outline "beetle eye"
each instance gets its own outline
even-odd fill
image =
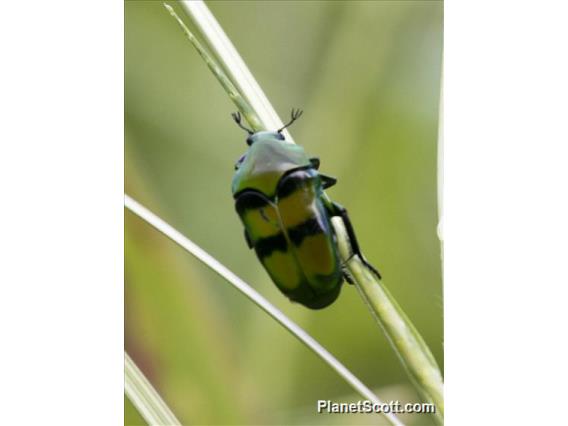
[[[243,162],[246,156],[247,155],[242,155],[239,159],[235,164],[235,170],[237,170]]]

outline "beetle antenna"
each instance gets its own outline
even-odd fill
[[[252,135],[254,132],[241,124],[241,116],[240,112],[235,112],[231,114],[234,120],[237,124],[238,126],[244,130],[250,135]]]
[[[303,113],[303,111],[299,109],[292,109],[291,114],[291,121],[289,122],[277,131],[279,133],[283,130],[288,127],[298,119]]]

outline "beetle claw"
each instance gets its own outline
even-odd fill
[[[296,110],[292,109],[291,116],[293,120],[295,120],[299,118],[303,113],[303,110],[297,109]]]

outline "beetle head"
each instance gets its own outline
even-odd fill
[[[260,131],[249,135],[246,140],[248,146],[250,146],[255,142],[261,140],[268,140],[272,139],[281,140],[285,140],[284,136],[280,133],[279,132],[267,131]]]

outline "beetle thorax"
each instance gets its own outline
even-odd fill
[[[233,195],[247,188],[260,191],[269,197],[274,195],[279,180],[286,172],[299,167],[310,166],[309,160],[301,146],[289,143],[274,136],[278,133],[272,132],[259,132],[251,136],[255,138],[252,144],[248,150],[233,179],[232,189]]]

